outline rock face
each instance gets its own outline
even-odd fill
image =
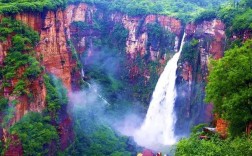
[[[69,5],[65,10],[49,11],[42,14],[32,14],[24,13],[16,15],[16,19],[21,21],[25,23],[35,30],[39,32],[40,36],[40,41],[36,48],[37,56],[43,60],[41,62],[45,67],[48,72],[53,74],[60,78],[67,89],[71,92],[72,86],[72,77],[71,72],[76,66],[76,60],[72,59],[72,55],[68,45],[67,46],[67,41],[71,38],[70,29],[70,24],[75,21],[85,21],[86,16],[87,18],[88,11],[92,10],[92,7],[90,8],[85,4],[82,3],[78,5]]]
[[[181,34],[182,26],[181,22],[175,18],[167,16],[159,15],[138,16],[134,17],[119,13],[114,13],[110,15],[109,20],[111,20],[111,23],[121,23],[129,32],[126,43],[126,53],[130,55],[132,59],[135,58],[139,52],[142,55],[146,54],[147,51],[146,46],[147,48],[148,35],[146,31],[146,25],[152,23],[158,22],[164,29],[175,34],[178,39]],[[79,4],[77,7],[72,5],[68,6],[65,12],[67,19],[66,24],[68,28],[72,22],[77,21],[85,22],[91,24],[92,24],[94,19],[94,14],[98,12],[99,16],[98,18],[103,18],[104,15],[97,9],[93,7],[88,6],[84,4]],[[83,34],[79,42],[75,44],[75,48],[80,52],[84,51],[88,45],[85,44],[88,34]],[[68,34],[68,38],[71,38],[71,34],[75,36],[75,30],[71,29],[67,29]],[[73,14],[78,11],[81,12],[81,16],[73,16]],[[92,35],[95,36],[97,35]]]
[[[227,136],[227,131],[228,125],[227,121],[226,121],[222,119],[217,119],[216,124],[216,131],[222,136],[220,137],[226,138]]]
[[[111,44],[115,47],[109,47],[109,49],[118,48],[120,52],[117,52],[126,56],[122,56],[126,65],[123,70],[128,70],[123,74],[127,73],[127,77],[131,84],[144,83],[140,86],[146,85],[147,87],[148,83],[155,84],[157,80],[151,81],[152,78],[155,79],[162,73],[163,67],[171,54],[178,50],[179,39],[182,31],[182,25],[180,21],[172,17],[160,15],[155,15],[137,16],[133,17],[120,13],[109,13],[101,9],[88,6],[84,4],[80,4],[77,6],[70,5],[65,11],[66,17],[66,26],[67,38],[70,38],[78,55],[85,51],[87,60],[92,60],[92,57],[105,46],[103,45],[100,47],[96,45],[102,42],[102,44],[106,37],[110,39],[113,38],[107,34],[113,34],[113,30],[119,25],[122,30],[127,32],[126,38],[117,38],[117,40],[125,40],[118,45],[121,49],[114,45],[118,43],[105,43],[109,46]],[[148,30],[148,24],[157,24],[163,31],[173,35],[168,39],[172,38],[173,43],[165,44],[166,50],[161,51],[160,44],[158,39],[151,39]],[[148,105],[153,89],[146,95],[144,100],[139,99]],[[159,65],[154,65],[153,68],[156,68],[156,73],[150,72],[150,61]],[[82,12],[81,16],[76,16],[72,15],[78,10]],[[135,94],[136,98],[142,96]],[[84,28],[79,28],[78,26],[84,26]],[[116,32],[117,36],[121,32]],[[67,28],[70,24],[70,29]],[[138,64],[145,64],[142,66]],[[111,42],[117,42],[116,40]]]
[[[65,87],[66,87],[70,93],[73,85],[81,74],[73,75],[72,72],[76,66],[76,60],[73,59],[71,51],[67,44],[67,40],[70,39],[69,29],[70,23],[76,20],[85,20],[85,16],[87,5],[83,4],[75,6],[71,5],[65,10],[49,11],[41,13],[24,13],[16,14],[15,17],[18,20],[26,24],[39,33],[40,37],[40,41],[35,48],[36,52],[37,58],[40,62],[45,68],[46,72],[52,73],[62,80]],[[10,126],[21,119],[24,115],[30,111],[38,112],[42,112],[46,106],[45,100],[46,94],[46,90],[42,75],[39,78],[33,81],[29,87],[29,90],[34,94],[34,100],[29,100],[27,96],[13,97],[9,95],[13,88],[11,87],[4,89],[4,95],[10,99],[18,99],[19,103],[16,104],[14,117],[11,121],[8,126]],[[61,120],[59,131],[61,140],[61,146],[62,150],[66,148],[71,142],[74,136],[72,129],[72,125],[71,120],[69,116],[65,115]],[[11,45],[11,38],[4,42],[0,42],[0,65],[3,66],[3,62],[8,50]],[[6,154],[9,155],[17,153],[22,154],[22,153],[19,147],[12,146],[7,152]],[[13,86],[17,83],[17,79],[14,78],[12,81]],[[1,133],[0,137],[7,137],[7,134]],[[67,114],[66,109],[65,111],[60,113]],[[22,74],[22,70],[18,73]],[[1,15],[0,20],[3,16]]]
[[[213,119],[212,112],[212,106],[204,104],[204,94],[205,86],[207,82],[208,70],[209,58],[218,59],[222,57],[224,53],[225,43],[225,25],[219,20],[213,20],[211,21],[205,21],[197,25],[193,24],[194,23],[187,24],[185,29],[187,36],[186,40],[188,44],[191,44],[193,41],[198,43],[197,44],[190,53],[183,51],[182,53],[179,70],[178,72],[179,74],[177,81],[178,92],[181,93],[178,97],[176,101],[176,108],[179,116],[183,118],[178,120],[177,125],[178,132],[182,132],[189,125],[186,123],[190,122],[193,124],[197,124],[203,122],[209,122]],[[194,56],[192,60],[187,59],[183,59],[185,55],[189,55]]]
[[[12,124],[20,120],[24,115],[30,111],[37,112],[42,112],[42,111],[46,106],[45,102],[46,96],[46,90],[45,85],[44,85],[42,76],[40,76],[40,77],[32,82],[29,87],[35,98],[33,99],[35,100],[28,100],[30,99],[26,96],[21,96],[17,98],[18,99],[19,102],[16,104],[16,108],[14,120],[9,124]],[[11,100],[13,98],[13,100],[16,99],[16,98],[17,97],[10,97]],[[17,81],[14,83],[15,84]]]
[[[66,10],[49,11],[44,13],[37,13],[33,14],[29,13],[21,13],[16,15],[15,18],[20,21],[26,24],[35,30],[39,32],[40,36],[40,41],[36,47],[37,57],[40,61],[43,66],[45,66],[46,71],[55,75],[62,80],[65,87],[70,91],[72,90],[73,77],[72,76],[72,71],[76,66],[76,60],[73,60],[71,51],[67,44],[67,40],[70,39],[70,23],[74,21],[81,21],[85,20],[87,5],[85,4],[81,4],[76,6],[71,4]],[[18,121],[26,112],[31,111],[41,112],[45,107],[45,99],[46,91],[43,82],[42,78],[41,78],[33,82],[31,86],[32,89],[37,95],[34,102],[30,103],[27,102],[27,99],[23,98],[19,99],[22,101],[22,105],[17,105],[17,110],[16,117],[15,121]],[[0,64],[3,65],[3,61],[8,49],[11,45],[11,41],[7,40],[6,42],[0,43]],[[8,90],[6,90],[6,94],[8,94]]]
[[[47,13],[43,21],[42,26],[40,30],[40,41],[37,47],[37,51],[39,55],[43,57],[42,64],[45,66],[46,70],[60,78],[63,82],[63,83],[68,90],[71,90],[71,72],[72,68],[76,65],[71,61],[71,53],[67,48],[66,36],[64,30],[65,29],[64,24],[64,12],[60,10],[56,11],[58,12],[53,12],[51,11],[47,12]]]
[[[173,33],[177,35],[177,39],[181,33],[182,29],[182,26],[180,21],[172,17],[160,15],[149,15],[145,17],[132,17],[125,15],[122,18],[122,24],[123,22],[125,28],[129,31],[129,33],[126,44],[126,52],[131,55],[132,58],[136,57],[137,53],[139,53],[142,55],[146,54],[147,51],[146,46],[147,48],[148,35],[144,26],[148,24],[158,22],[164,29]],[[153,60],[155,59],[154,56],[157,51],[153,51],[151,50],[152,61]],[[141,27],[143,27],[142,29],[142,33],[136,31],[141,31]]]
[[[29,85],[29,89],[28,90],[32,93],[34,97],[33,100],[29,100],[28,96],[24,95],[17,97],[11,94],[13,90],[13,86],[18,82],[18,78],[17,77],[19,77],[23,74],[24,70],[24,68],[20,68],[18,72],[17,72],[16,78],[11,79],[10,81],[9,79],[11,86],[7,87],[4,87],[3,92],[4,90],[3,94],[6,98],[7,96],[11,101],[16,99],[18,102],[16,105],[16,111],[15,111],[13,119],[6,125],[9,126],[20,120],[26,113],[30,111],[41,112],[45,107],[46,90],[44,85],[42,76],[40,75],[37,79],[33,80],[32,81]],[[4,66],[4,59],[10,46],[11,46],[11,37],[9,36],[6,41],[2,42],[0,42],[0,66]]]

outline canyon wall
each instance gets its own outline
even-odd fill
[[[148,95],[143,102],[148,105],[157,80],[170,56],[174,54],[178,49],[180,40],[184,29],[181,22],[177,19],[172,17],[161,15],[150,15],[133,17],[119,13],[111,13],[108,15],[97,8],[81,3],[82,4],[70,5],[64,10],[48,11],[41,13],[21,13],[14,16],[14,18],[25,23],[38,32],[40,36],[40,41],[36,46],[36,55],[41,64],[45,67],[45,71],[51,73],[60,78],[69,92],[77,90],[83,75],[78,64],[80,57],[83,53],[87,53],[88,57],[96,52],[93,47],[93,40],[104,37],[100,29],[96,28],[97,21],[108,22],[109,32],[114,29],[116,24],[121,24],[128,32],[125,43],[119,46],[126,50],[121,52],[126,54],[127,64],[126,69],[129,76],[129,87],[136,85],[143,87],[151,85],[153,86],[146,91]],[[212,105],[204,105],[204,88],[207,81],[209,57],[216,59],[222,58],[225,45],[225,41],[224,24],[217,19],[212,21],[205,21],[199,25],[191,24],[187,24],[185,30],[187,35],[186,40],[189,44],[192,40],[197,40],[192,60],[181,59],[179,66],[177,82],[177,88],[179,93],[176,103],[176,107],[177,115],[181,117],[177,122],[177,132],[181,133],[190,126],[198,123],[211,121],[212,117]],[[35,100],[32,102],[25,97],[18,98],[20,102],[16,106],[15,116],[11,124],[13,124],[18,121],[29,111],[42,112],[46,105],[45,99],[46,95],[45,85],[41,75],[30,87],[35,95]],[[148,32],[148,24],[153,24],[156,23],[167,32],[173,34],[172,38],[173,42],[165,53],[162,53],[159,47],[161,43],[155,43],[155,39],[150,40],[150,32]],[[61,149],[65,149],[71,142],[74,136],[71,128],[72,126],[71,120],[65,109],[60,112],[60,121],[58,130],[60,135]],[[6,55],[8,49],[11,45],[11,41],[7,39],[5,42],[0,42],[0,65],[3,66],[3,61]],[[74,22],[81,22],[86,24],[91,27],[84,31],[73,25]],[[9,96],[9,92],[14,88],[5,88],[4,95]],[[15,151],[21,151],[19,145]],[[133,94],[137,97],[142,96],[140,94]],[[138,58],[140,56],[141,67]],[[12,80],[14,84],[18,80]],[[156,63],[154,66],[150,63]],[[9,152],[14,150],[10,148]],[[2,133],[0,128],[0,135]]]
[[[212,111],[212,104],[205,104],[204,100],[205,96],[205,88],[207,81],[207,77],[209,73],[209,64],[210,58],[214,59],[218,59],[223,57],[225,48],[225,25],[219,20],[215,20],[209,21],[204,21],[201,23],[196,25],[191,23],[186,25],[185,31],[187,35],[186,42],[179,64],[177,83],[177,87],[179,95],[176,101],[176,105],[177,115],[181,117],[177,120],[177,132],[181,134],[185,130],[192,125],[198,124],[200,123],[211,122],[213,118]]]
[[[72,58],[71,50],[67,42],[70,38],[69,27],[71,22],[75,21],[79,21],[85,20],[85,16],[87,5],[85,4],[81,4],[76,6],[71,4],[66,10],[48,11],[43,13],[20,13],[14,16],[15,19],[24,23],[39,33],[40,38],[40,42],[36,46],[36,54],[37,58],[44,67],[46,72],[53,74],[62,80],[63,84],[67,89],[70,93],[72,90],[72,84],[75,83],[72,79],[77,79],[76,75],[72,75],[72,72],[76,66],[76,60]],[[18,105],[17,106],[16,116],[15,121],[18,121],[25,114],[29,111],[41,112],[45,107],[45,98],[46,92],[42,77],[41,76],[38,80],[34,81],[30,87],[35,92],[36,96],[35,101],[31,103],[28,99],[21,99],[22,107]],[[3,66],[4,64],[3,62],[8,50],[11,45],[11,39],[6,39],[8,41],[0,42],[0,65]],[[12,88],[5,88],[5,96],[8,96],[8,94]],[[18,80],[13,79],[13,85]],[[3,17],[2,15],[0,19]],[[79,75],[80,77],[80,70]]]
[[[161,74],[166,63],[173,54],[178,50],[180,41],[183,31],[183,27],[180,20],[172,17],[161,15],[154,15],[130,16],[117,12],[108,12],[97,8],[89,7],[91,6],[84,7],[83,4],[79,4],[79,7],[75,8],[71,4],[66,10],[69,16],[79,8],[86,8],[78,10],[83,10],[82,16],[75,17],[70,24],[70,29],[67,29],[67,33],[69,31],[69,37],[74,46],[74,48],[80,56],[86,55],[84,59],[90,62],[94,62],[92,57],[104,51],[116,51],[116,54],[107,54],[110,55],[114,55],[118,60],[122,59],[120,68],[121,72],[116,74],[121,75],[122,82],[127,83],[126,91],[132,92],[129,97],[144,104],[147,108],[150,101],[153,90],[160,74]],[[88,73],[88,67],[84,65],[84,73]],[[158,35],[153,35],[156,31]],[[143,91],[142,87],[145,87],[145,91]],[[117,54],[121,54],[118,58]],[[99,69],[103,71],[105,69]],[[87,80],[89,75],[87,75]]]
[[[117,13],[111,13],[108,18],[111,23],[121,23],[129,32],[126,43],[126,53],[129,54],[133,58],[135,58],[138,52],[142,55],[146,54],[147,48],[146,50],[147,45],[148,35],[146,31],[146,25],[152,23],[158,23],[166,30],[176,35],[178,41],[182,31],[182,26],[181,22],[177,19],[172,17],[161,15],[154,15],[140,16],[132,17],[125,14]],[[66,10],[67,19],[70,22],[66,22],[68,26],[74,21],[78,21],[85,22],[92,25],[97,18],[101,19],[105,17],[104,13],[96,8],[91,7],[84,4],[80,4],[76,7],[72,5],[68,6]],[[70,28],[70,33],[68,34],[68,38],[71,38],[71,32],[73,36],[74,35],[80,35],[81,38],[78,43],[75,44],[78,51],[81,52],[85,51],[87,46],[85,41],[87,37],[91,35],[96,36],[100,34],[76,34],[76,30]],[[83,12],[77,17],[75,16],[71,17],[73,13],[77,13],[75,12],[79,10]],[[95,17],[95,13],[99,14],[98,17]],[[174,50],[178,50],[177,49],[178,42]],[[66,30],[69,32],[69,29]],[[123,46],[125,45],[120,45]],[[154,51],[157,52],[159,51]]]
[[[41,13],[20,13],[11,17],[26,24],[39,33],[40,39],[39,43],[35,46],[37,60],[39,60],[40,64],[45,67],[45,72],[50,73],[61,79],[65,87],[71,92],[76,81],[76,80],[80,79],[80,71],[78,71],[74,74],[71,74],[76,66],[76,60],[73,59],[71,51],[68,45],[67,46],[69,23],[75,18],[82,15],[83,11],[79,9],[86,4],[81,6],[74,6],[77,10],[69,16],[69,9],[66,10],[48,11]],[[14,116],[8,124],[7,122],[7,128],[19,121],[24,115],[31,111],[43,113],[42,112],[46,107],[46,95],[47,93],[42,74],[28,86],[29,90],[34,96],[32,101],[25,95],[19,97],[12,95],[13,89],[18,80],[17,78],[11,79],[11,87],[4,87],[4,91],[3,95],[11,101],[16,99],[19,101],[15,106]],[[58,130],[60,138],[61,148],[63,150],[72,142],[74,137],[73,132],[71,118],[67,114],[67,108],[61,108],[59,122],[59,128]],[[16,153],[22,154],[21,146],[15,143],[17,139],[16,136],[9,135],[7,131],[1,128],[1,132],[0,136],[3,140],[5,142],[7,138],[16,138],[6,151],[6,155],[12,155]],[[7,38],[5,42],[0,42],[0,65],[4,67],[4,60],[7,54],[8,49],[12,46],[11,38]],[[19,74],[23,74],[22,69],[20,69]],[[1,16],[0,20],[4,17],[5,16]]]
[[[146,25],[149,24],[157,22],[162,27],[166,30],[175,34],[176,35],[176,39],[177,41],[180,35],[181,35],[182,29],[182,25],[180,21],[172,17],[161,15],[149,15],[142,17],[132,17],[125,15],[124,16],[119,19],[121,19],[124,26],[129,32],[129,33],[126,44],[126,52],[131,55],[132,59],[136,57],[137,53],[139,53],[143,56],[146,54],[147,50],[148,34],[146,29]],[[155,49],[150,46],[151,60],[155,60],[159,52],[159,51],[154,50]],[[178,41],[174,48],[177,52],[178,45]],[[117,17],[112,17],[115,18]],[[139,31],[141,32],[136,32]]]

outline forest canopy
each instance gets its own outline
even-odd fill
[[[91,5],[95,5],[98,7],[111,11],[119,11],[128,14],[132,16],[140,15],[153,14],[163,14],[172,16],[177,17],[186,21],[191,20],[197,16],[202,12],[206,10],[210,10],[214,8],[218,8],[222,4],[228,0],[219,1],[221,0],[199,0],[201,1],[193,0],[154,0],[156,1],[150,0],[38,0],[40,1],[34,0],[0,0],[0,13],[7,13],[30,12],[34,12],[36,11],[41,12],[45,10],[52,10],[57,9],[61,7],[64,8],[67,4],[83,2]]]

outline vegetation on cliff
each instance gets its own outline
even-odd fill
[[[218,11],[212,11],[221,5],[220,0],[182,0],[178,1],[174,0],[80,0],[42,0],[38,1],[32,0],[0,0],[0,14],[11,15],[22,12],[42,13],[47,10],[53,10],[64,8],[67,4],[84,2],[102,9],[102,15],[95,12],[93,22],[75,22],[70,25],[78,30],[77,35],[67,42],[72,52],[73,59],[77,60],[78,68],[72,70],[80,70],[82,66],[74,45],[80,41],[84,34],[86,45],[93,51],[98,51],[99,58],[94,54],[91,58],[86,57],[87,51],[83,55],[85,75],[87,81],[91,79],[101,84],[103,88],[103,94],[112,104],[106,111],[118,117],[121,112],[116,110],[132,107],[134,101],[138,101],[144,104],[146,110],[159,75],[162,65],[159,61],[162,57],[173,52],[175,43],[175,35],[162,28],[158,22],[146,25],[142,23],[137,29],[136,35],[140,35],[145,30],[148,35],[146,53],[129,58],[125,51],[125,44],[129,33],[122,24],[110,21],[110,12],[121,12],[133,16],[140,16],[144,17],[148,14],[162,14],[174,16],[186,21],[194,20],[196,24],[206,20],[221,18],[227,25],[227,36],[237,38],[232,44],[227,44],[229,49],[226,53],[224,58],[218,61],[212,61],[207,92],[207,101],[215,103],[215,111],[222,117],[228,121],[231,137],[226,140],[221,140],[217,136],[209,135],[209,140],[199,140],[198,136],[203,133],[196,132],[188,139],[180,140],[176,153],[178,155],[251,155],[251,141],[241,134],[252,119],[251,100],[251,80],[252,40],[243,43],[243,35],[252,31],[251,18],[251,0],[245,0],[221,7]],[[60,111],[65,108],[68,102],[66,89],[62,85],[61,81],[52,75],[47,74],[37,58],[34,48],[39,41],[39,35],[22,23],[10,18],[3,18],[0,23],[0,43],[11,43],[11,47],[7,50],[7,54],[0,69],[1,88],[0,103],[0,115],[3,120],[2,126],[9,129],[10,133],[20,138],[25,155],[45,155],[49,152],[55,154],[59,151],[59,139],[58,128]],[[135,148],[130,139],[119,135],[106,124],[99,120],[96,113],[89,110],[77,112],[75,118],[75,141],[64,151],[58,153],[64,155],[80,155],[84,153],[91,155],[135,155]],[[46,109],[41,113],[29,112],[17,123],[9,127],[14,115],[18,98],[23,96],[32,101],[36,98],[30,88],[37,78],[41,78],[41,83],[45,85],[47,93],[46,98]],[[185,44],[181,60],[190,62],[196,68],[196,61],[197,57],[195,51],[198,45],[198,39],[192,39],[191,42]],[[161,53],[155,53],[157,60],[151,60],[150,48]],[[0,141],[0,153],[8,147]],[[6,87],[10,95],[6,97]],[[10,96],[15,97],[15,101]]]
[[[252,76],[251,72],[252,68],[252,41],[250,39],[240,47],[235,47],[225,52],[225,56],[219,60],[211,61],[210,75],[208,78],[208,83],[206,89],[206,101],[214,103],[214,109],[217,114],[224,119],[228,121],[229,125],[229,137],[225,140],[220,139],[218,135],[214,135],[205,133],[200,129],[196,130],[190,137],[189,139],[184,139],[179,142],[176,151],[176,155],[246,155],[248,156],[252,154],[251,148],[252,144],[251,140],[247,136],[243,136],[247,126],[252,120],[252,109],[251,111],[252,102],[251,104],[252,98]],[[209,137],[207,139],[200,140],[199,138],[200,135]]]
[[[28,98],[27,104],[34,102],[36,96],[32,88],[36,80],[41,79],[45,72],[43,67],[40,64],[36,57],[36,53],[34,49],[39,40],[39,34],[24,24],[11,18],[3,18],[0,23],[0,30],[1,42],[4,44],[11,43],[11,46],[7,49],[7,53],[3,62],[3,64],[0,68],[1,77],[0,108],[1,122],[1,127],[6,128],[7,132],[18,137],[21,141],[24,155],[35,155],[39,154],[43,155],[48,153],[49,145],[53,141],[57,143],[59,138],[58,133],[56,129],[58,117],[58,112],[62,107],[64,105],[68,103],[66,91],[61,82],[54,77],[44,76],[45,85],[47,90],[46,102],[47,108],[43,114],[39,113],[31,112],[27,114],[17,123],[13,123],[14,114],[18,110],[15,110],[16,104],[25,105],[26,101],[20,102],[19,100],[23,98]],[[6,141],[3,145],[4,151],[8,150],[10,145]]]
[[[65,7],[66,3],[66,0],[39,0],[41,1],[33,0],[0,0],[0,14],[14,14],[22,12],[42,12],[46,10],[55,10],[62,7]]]
[[[220,115],[229,122],[229,128],[232,135],[233,136],[240,134],[245,131],[246,126],[252,119],[252,72],[252,41],[248,40],[240,47],[235,47],[225,52],[225,56],[221,59],[217,61],[212,60],[211,64],[210,75],[208,78],[208,83],[206,89],[206,101],[214,103],[216,113]]]
[[[251,0],[243,0],[230,5],[223,6],[214,16],[221,18],[225,23],[227,27],[226,32],[229,41],[226,48],[229,49],[225,53],[224,57],[218,60],[211,60],[209,68],[210,72],[208,78],[208,82],[206,88],[206,101],[214,104],[214,113],[217,113],[219,117],[225,119],[228,123],[228,136],[225,140],[221,139],[219,135],[214,135],[210,133],[202,132],[202,127],[192,133],[189,139],[183,139],[177,144],[176,155],[244,155],[248,156],[252,154],[251,147],[251,134],[248,134],[250,125],[252,120],[252,93],[252,42],[249,38],[251,34]],[[212,13],[199,17],[199,23],[207,19]],[[204,136],[204,139],[200,139],[200,136]]]
[[[174,0],[157,0],[154,2],[150,0],[108,0],[42,0],[38,1],[34,0],[0,0],[0,14],[13,14],[23,12],[42,12],[45,10],[55,10],[59,8],[65,8],[67,4],[83,2],[92,5],[96,5],[97,7],[111,11],[118,11],[133,16],[151,14],[163,14],[177,17],[186,21],[191,20],[204,11],[211,9],[216,8],[226,1],[214,0],[203,0],[199,1],[191,0],[182,0],[178,1]]]
[[[14,93],[19,95],[24,94],[28,94],[29,92],[25,90],[26,86],[30,85],[31,82],[38,77],[42,70],[42,69],[39,65],[39,63],[34,56],[33,46],[37,43],[39,39],[38,34],[20,22],[7,18],[3,18],[0,24],[1,33],[0,31],[1,36],[1,40],[4,41],[8,38],[11,38],[12,43],[12,47],[8,51],[7,55],[4,61],[4,66],[0,68],[2,76],[1,77],[3,81],[3,87],[10,87],[11,85],[9,80],[15,77],[19,80],[14,87]],[[24,67],[24,70],[20,69]]]
[[[3,18],[0,24],[0,30],[1,30],[0,34],[1,42],[11,42],[12,46],[8,49],[7,54],[3,62],[3,66],[0,67],[1,79],[1,107],[2,107],[1,111],[4,112],[4,120],[3,124],[5,127],[13,116],[13,108],[17,102],[18,98],[22,96],[26,96],[32,101],[34,95],[30,87],[36,79],[40,76],[42,72],[42,68],[37,60],[36,61],[34,50],[33,48],[38,41],[40,36],[30,28],[18,21],[8,18]],[[4,97],[4,90],[9,87],[9,96],[13,96],[18,97],[11,100],[12,101],[6,100],[10,97]],[[7,109],[6,107],[8,102],[9,106]],[[14,79],[17,82],[13,83]]]
[[[219,18],[225,23],[226,27],[226,34],[228,39],[232,39],[228,41],[227,48],[233,47],[235,45],[240,45],[241,47],[241,43],[243,39],[244,35],[249,34],[252,32],[252,24],[251,26],[252,21],[251,17],[252,11],[252,5],[251,7],[252,1],[250,0],[242,0],[238,2],[234,1],[234,3],[232,4],[226,5],[221,7],[220,9],[217,13],[218,18]]]
[[[210,156],[222,156],[226,155],[231,156],[249,156],[252,154],[251,145],[252,147],[251,137],[244,136],[233,138],[228,138],[225,140],[221,139],[218,135],[204,133],[200,127],[200,126],[196,128],[195,128],[191,135],[189,139],[182,139],[177,145],[176,152],[175,156],[186,156],[190,155],[197,156],[201,156],[205,155]],[[199,136],[207,136],[207,139],[200,139]]]
[[[193,0],[182,0],[178,1],[174,0],[154,0],[156,1],[148,0],[95,0],[69,0],[70,3],[83,2],[90,4],[93,4],[104,9],[106,9],[112,11],[119,11],[127,14],[133,16],[151,14],[163,14],[173,16],[181,19],[185,21],[191,20],[204,11],[207,10],[215,8],[215,9],[219,7],[218,6],[227,1],[213,0],[203,0],[199,1]]]
[[[67,92],[66,87],[65,89],[62,83],[59,79],[52,75],[44,75],[45,87],[46,85],[47,92],[46,96],[47,108],[48,111],[55,114],[62,106],[67,104],[68,103]]]
[[[13,126],[11,127],[10,132],[15,135],[19,135],[17,136],[21,139],[23,150],[23,154],[26,155],[47,155],[49,151],[49,148],[50,144],[54,144],[57,143],[58,139],[59,139],[57,131],[55,127],[51,125],[51,123],[50,116],[46,116],[44,117],[39,113],[31,112],[26,115],[18,122]],[[54,150],[57,148],[57,144],[54,146],[56,147]]]

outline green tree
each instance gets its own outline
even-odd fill
[[[210,138],[207,140],[202,139],[204,140],[199,139],[199,137],[200,133],[194,133],[196,134],[192,134],[190,138],[180,140],[176,147],[176,149],[175,156],[251,156],[252,152],[251,148],[252,144],[251,140],[250,140],[243,136],[244,137],[237,137],[233,139],[231,138],[224,140],[220,139],[217,135],[207,136]],[[204,135],[208,135],[206,134],[201,134]]]
[[[8,105],[8,99],[7,99],[4,97],[0,96],[0,112],[4,110],[5,110]]]
[[[33,112],[31,112],[26,115],[18,122],[13,126],[12,126],[10,130],[12,134],[14,134],[18,135],[21,140],[24,153],[24,155],[46,155],[48,152],[48,145],[53,141],[58,141],[58,136],[56,128],[51,125],[50,122],[50,118],[44,118],[41,114]]]
[[[252,40],[248,40],[242,47],[236,47],[227,51],[222,59],[214,61],[212,59],[211,64],[212,66],[210,70],[210,74],[208,78],[209,82],[206,87],[206,101],[214,103],[215,111],[223,118],[229,121],[229,127],[231,134],[235,135],[240,134],[244,131],[248,122],[252,121]]]

